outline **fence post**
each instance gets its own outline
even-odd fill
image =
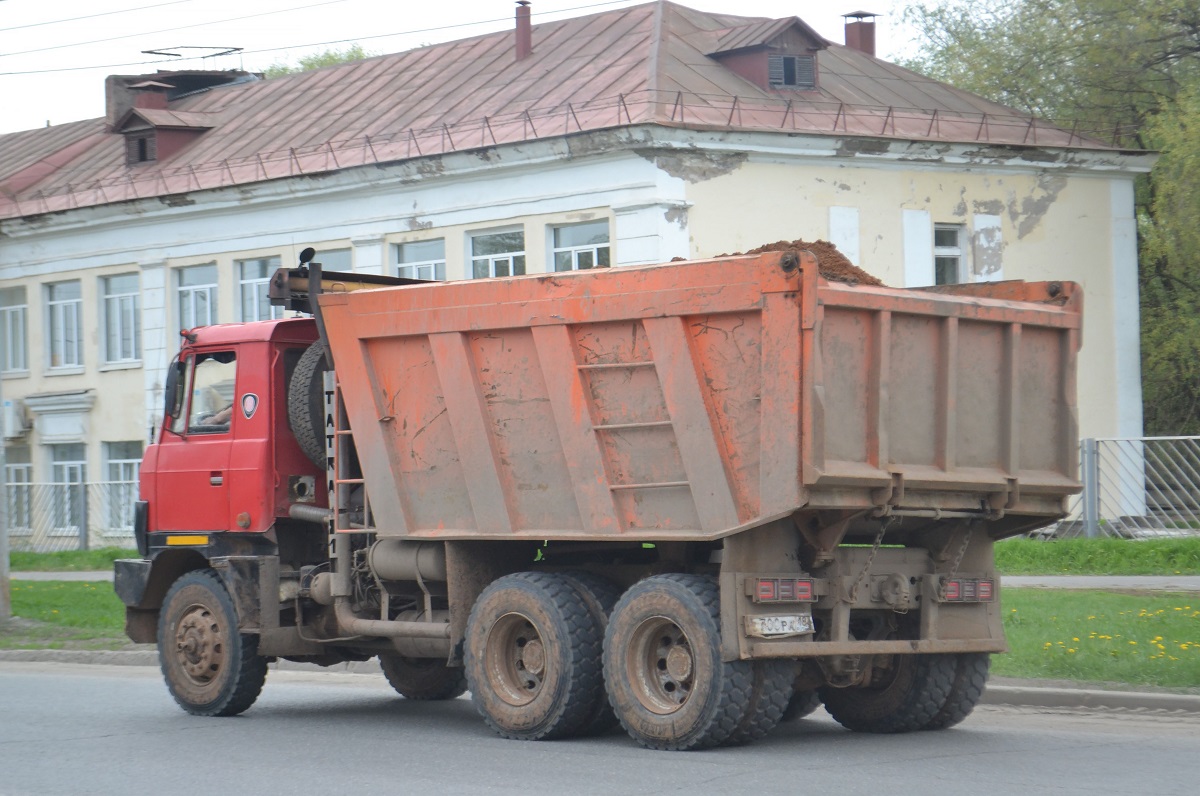
[[[0,622],[11,617],[11,602],[8,537],[10,524],[8,516],[8,495],[7,486],[8,472],[6,464],[6,452],[4,419],[0,412]],[[4,405],[0,394],[0,406]]]
[[[1081,441],[1081,464],[1083,487],[1082,499],[1084,531],[1087,538],[1094,538],[1100,536],[1099,521],[1099,494],[1097,444],[1095,438],[1086,438]]]
[[[86,482],[79,482],[78,488],[77,498],[80,504],[80,550],[85,551],[89,550],[89,523],[88,490]]]

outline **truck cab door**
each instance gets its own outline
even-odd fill
[[[237,380],[237,359],[234,351],[195,352],[183,360],[183,377],[182,403],[162,435],[158,451],[155,514],[156,531],[223,531],[231,529],[229,471],[235,429],[234,412]]]

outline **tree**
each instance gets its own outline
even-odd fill
[[[968,4],[943,0],[934,5],[913,5],[904,14],[926,43],[906,67],[1106,141],[1158,150],[1163,153],[1150,175],[1139,180],[1136,207],[1139,235],[1144,414],[1146,434],[1200,434],[1200,227],[1195,220],[1200,217],[1200,4],[1187,0],[982,0]]]
[[[267,79],[313,70],[329,66],[362,60],[372,57],[378,54],[363,49],[361,45],[356,43],[349,46],[344,50],[330,49],[300,58],[297,65],[293,66],[280,62],[276,62],[263,71],[263,75]]]

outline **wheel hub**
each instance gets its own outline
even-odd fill
[[[633,633],[627,655],[627,664],[635,694],[644,707],[661,715],[673,713],[682,708],[691,694],[695,672],[695,659],[689,640],[681,628],[668,618],[657,616],[645,620]]]
[[[198,605],[189,608],[181,618],[176,628],[175,645],[177,659],[186,676],[200,685],[209,682],[219,673],[224,661],[224,646],[220,627],[214,615],[206,607]]]
[[[537,629],[528,617],[514,612],[499,617],[493,624],[486,643],[485,655],[489,687],[505,702],[514,706],[526,705],[533,701],[540,692],[546,672],[547,660],[545,645]]]

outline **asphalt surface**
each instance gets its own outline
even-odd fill
[[[1024,681],[995,678],[988,686],[982,704],[1054,709],[1139,711],[1172,714],[1200,714],[1200,695],[1142,691],[1099,690],[1074,687],[1068,683],[1047,684],[1037,681]],[[1160,592],[1200,592],[1200,576],[1005,576],[1002,585],[1009,587]],[[128,650],[116,651],[53,650],[0,650],[0,662],[9,661],[29,663],[117,665],[122,666],[158,666],[157,653],[148,645],[139,645]],[[272,664],[273,670],[368,674],[379,673],[377,660],[346,664],[324,669],[310,665],[282,661]],[[112,580],[112,571],[91,572],[12,572],[13,580],[57,580],[90,581]]]

